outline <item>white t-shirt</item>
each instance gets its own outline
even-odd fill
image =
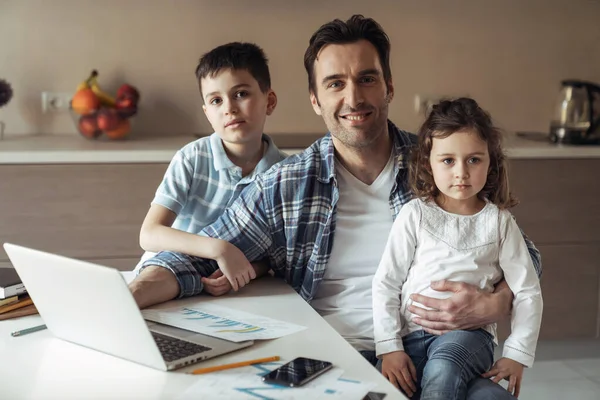
[[[392,157],[374,182],[370,185],[364,184],[344,168],[338,160],[335,164],[339,193],[339,199],[336,207],[334,240],[332,250],[323,279],[311,305],[336,331],[358,350],[374,350],[372,302],[372,280],[382,255],[386,241],[393,223],[393,215],[388,201],[395,181]]]
[[[439,292],[430,288],[431,281],[446,280],[469,283],[489,292],[494,291],[494,286],[503,276],[514,295],[511,326],[513,330],[504,345],[503,355],[530,367],[533,362],[540,326],[543,306],[539,281],[524,239],[515,221],[507,210],[500,210],[493,203],[487,203],[481,211],[473,215],[459,215],[446,212],[433,202],[414,200],[403,206],[395,221],[378,269],[373,281],[373,305],[376,351],[379,355],[403,349],[402,337],[409,333],[423,328],[411,321],[412,315],[407,308],[412,302],[409,295],[417,293],[436,298],[448,298],[452,294],[448,292]],[[495,324],[486,328],[495,337]]]

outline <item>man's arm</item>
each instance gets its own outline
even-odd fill
[[[411,305],[408,309],[419,317],[412,318],[414,322],[422,326],[427,332],[439,335],[453,330],[466,329],[476,329],[500,321],[510,314],[513,300],[513,294],[504,279],[496,287],[493,293],[484,292],[474,285],[458,282],[441,281],[432,283],[431,288],[438,291],[454,292],[452,296],[444,300],[428,297],[415,293],[411,298],[415,301],[433,309],[429,310]],[[541,256],[534,243],[521,231],[537,274],[539,279],[542,273]]]
[[[180,253],[166,251],[145,261],[139,275],[129,287],[137,291],[136,298],[142,301],[139,305],[148,306],[178,297],[184,297],[199,294],[203,289],[202,277],[210,277],[218,268],[216,261]],[[266,258],[267,252],[272,243],[272,239],[265,212],[264,198],[265,194],[258,177],[254,182],[246,187],[235,202],[212,224],[204,229],[202,233],[210,237],[227,241],[240,250],[249,261],[254,261]],[[177,284],[178,290],[164,290],[153,292],[152,287],[156,286],[163,279],[168,286],[173,283],[173,278]],[[171,275],[159,275],[144,274],[144,270],[150,266],[164,269]]]
[[[520,231],[524,239],[527,246],[528,251],[532,260],[538,278],[541,278],[543,270],[542,265],[541,254],[534,244],[523,231],[521,228]]]

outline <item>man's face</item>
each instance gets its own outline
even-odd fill
[[[312,105],[316,113],[322,117],[333,137],[344,146],[357,149],[368,147],[387,134],[388,105],[393,96],[393,86],[389,81],[389,93],[387,88],[377,50],[371,43],[366,40],[362,40],[354,43],[338,45],[334,44],[323,47],[314,63],[315,81],[315,92],[310,95]]]

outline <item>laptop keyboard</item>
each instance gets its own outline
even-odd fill
[[[207,351],[212,350],[212,348],[207,347],[190,342],[151,331],[153,337],[165,361],[169,362]]]

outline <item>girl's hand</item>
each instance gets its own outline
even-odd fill
[[[417,376],[416,369],[409,356],[403,351],[397,351],[382,355],[382,375],[386,378],[397,388],[402,390],[410,398],[417,390],[416,386]]]
[[[509,383],[507,390],[516,397],[519,395],[524,367],[524,365],[511,359],[505,358],[501,358],[494,364],[490,370],[482,375],[482,377],[487,378],[493,377],[492,381],[499,383],[501,379],[506,379]]]

